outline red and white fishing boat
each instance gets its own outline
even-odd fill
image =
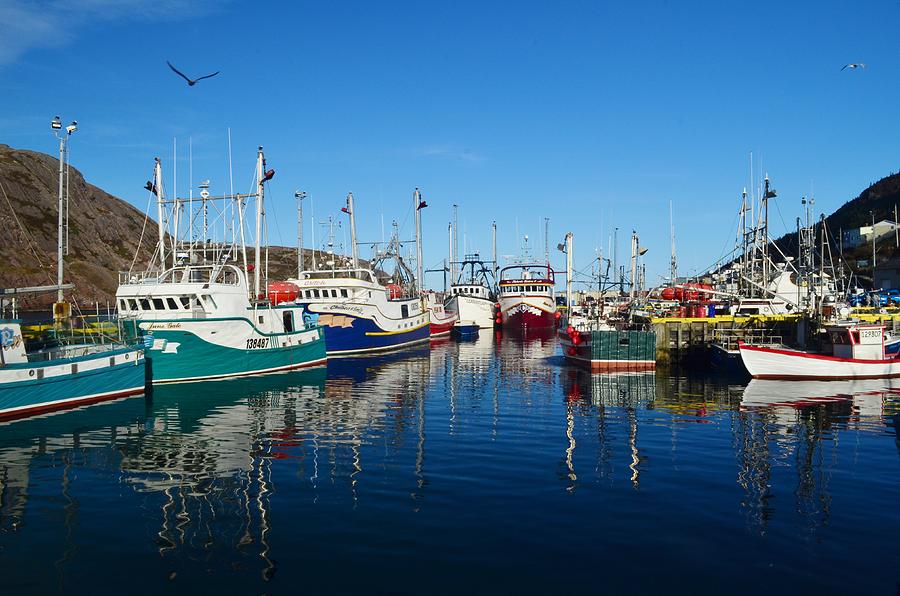
[[[739,348],[742,360],[749,373],[755,378],[770,379],[850,379],[900,377],[900,358],[885,352],[884,326],[879,325],[853,324],[826,328],[830,349],[823,352],[814,352],[788,349],[783,347],[757,346],[740,343]]]
[[[426,306],[430,314],[430,335],[431,339],[449,336],[455,324],[459,319],[458,313],[449,312],[445,309],[442,301],[434,291],[425,292]]]
[[[504,327],[520,329],[538,329],[553,328],[556,323],[556,307],[554,299],[554,273],[548,264],[519,264],[508,266],[501,270],[499,285],[499,321]]]

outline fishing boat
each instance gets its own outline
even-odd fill
[[[449,336],[454,326],[459,320],[458,314],[446,310],[443,302],[436,293],[432,291],[427,291],[424,296],[430,319],[430,337],[433,339]]]
[[[71,341],[67,336],[71,311],[69,303],[64,301],[64,291],[74,286],[64,283],[64,201],[68,193],[63,186],[67,137],[74,131],[74,122],[60,138],[58,222],[57,285],[0,290],[0,305],[12,307],[12,318],[7,319],[0,312],[0,420],[19,418],[144,393],[146,383],[146,372],[143,346],[120,342],[117,337],[107,337],[106,333],[81,334],[79,338]],[[41,342],[33,342],[39,349],[31,349],[22,330],[22,321],[15,317],[18,298],[22,295],[55,291],[57,295],[54,311],[55,321],[53,326],[54,340],[49,346]],[[52,124],[55,130],[61,126],[57,117]]]
[[[525,263],[505,267],[500,271],[499,292],[499,321],[504,328],[531,329],[552,329],[556,323],[556,306],[554,300],[554,274],[549,264]]]
[[[159,241],[155,255],[145,271],[128,271],[120,274],[116,297],[120,316],[148,346],[147,355],[154,384],[212,380],[276,372],[323,365],[326,359],[324,333],[313,321],[304,317],[304,310],[276,291],[270,296],[265,295],[260,238],[263,232],[265,183],[274,176],[274,170],[266,171],[263,149],[258,149],[254,192],[248,194],[211,197],[203,186],[200,200],[179,198],[169,201],[164,198],[160,160],[156,160],[153,183],[148,183],[148,190],[156,195],[159,214]],[[229,206],[238,217],[242,240],[245,204],[254,200],[256,209],[256,234],[253,265],[239,265],[233,261],[246,261],[246,245],[224,237],[222,243],[211,243],[205,233],[195,237],[192,223],[199,212],[206,228],[206,216],[216,204],[224,205],[219,213],[224,217]],[[180,238],[179,215],[186,206],[189,214],[187,238]],[[164,225],[166,209],[170,207],[174,230],[170,237]],[[171,262],[165,255],[169,239],[179,239],[171,252]]]
[[[0,338],[2,345],[0,360],[0,420],[17,418],[144,393],[146,385],[144,351],[142,346],[119,343],[99,344],[62,345],[54,348],[30,352],[26,350],[19,320],[0,320]]]
[[[639,371],[650,371],[656,368],[656,336],[652,331],[607,329],[580,331],[570,326],[570,332],[561,339],[564,357],[575,364],[588,368],[594,372]]]
[[[495,322],[496,296],[494,289],[494,277],[493,262],[483,261],[478,253],[466,254],[462,261],[453,263],[455,274],[455,267],[459,267],[459,273],[455,280],[450,286],[450,291],[445,306],[446,310],[457,315],[459,320],[472,321],[482,328],[492,328]]]
[[[739,348],[742,360],[749,373],[755,378],[768,379],[858,379],[896,377],[900,376],[900,357],[885,352],[884,326],[852,323],[826,327],[822,351],[806,351],[779,347],[752,345],[741,342]]]
[[[430,315],[419,292],[416,277],[401,255],[401,245],[396,230],[386,248],[378,252],[367,267],[361,267],[356,238],[354,199],[351,192],[342,211],[350,217],[352,261],[345,267],[340,265],[341,260],[330,255],[328,261],[319,265],[314,262],[314,269],[302,271],[299,278],[290,280],[300,291],[294,303],[308,316],[316,317],[319,325],[323,328],[328,356],[346,356],[404,348],[430,340]],[[416,214],[417,239],[420,238],[420,211],[425,205],[417,191],[414,195]],[[393,273],[387,275],[386,270],[392,262],[394,266]]]

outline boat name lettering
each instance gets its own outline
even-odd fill
[[[182,327],[182,324],[179,322],[167,322],[165,323],[150,323],[147,327],[148,330],[163,329],[178,329]]]
[[[362,314],[363,310],[360,306],[343,305],[339,304],[334,304],[327,307],[327,310],[336,311],[347,311]]]
[[[248,338],[246,341],[246,349],[264,349],[269,347],[269,338]]]

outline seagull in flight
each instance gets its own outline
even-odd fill
[[[849,68],[850,69],[855,69],[859,68],[864,69],[867,67],[864,63],[851,63],[845,65],[841,68],[841,72],[842,71]]]
[[[170,69],[186,80],[189,86],[194,86],[198,81],[212,77],[218,74],[221,71],[217,71],[211,74],[199,77],[196,79],[191,79],[183,73],[176,69],[167,59],[167,63]]]

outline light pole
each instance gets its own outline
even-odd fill
[[[303,230],[302,203],[303,199],[307,197],[307,193],[298,189],[294,194],[295,198],[297,199],[298,219],[298,245],[297,249],[298,267],[298,272],[297,279],[299,280],[301,277],[303,266],[302,250],[303,244]]]
[[[70,125],[65,127],[65,135],[61,134],[62,126],[60,117],[56,116],[51,122],[51,128],[60,143],[59,152],[59,184],[58,207],[58,232],[57,255],[57,302],[62,303],[64,298],[62,289],[63,281],[63,255],[64,239],[63,235],[64,215],[64,167],[67,153],[67,145],[68,137],[72,135],[77,129],[77,121],[73,120]]]

